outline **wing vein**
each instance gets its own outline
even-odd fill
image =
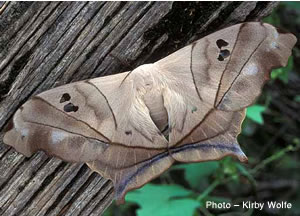
[[[150,151],[155,150],[165,150],[167,149],[162,147],[160,148],[149,148],[141,146],[128,146],[121,143],[111,142],[105,142],[96,138],[87,136],[74,132],[68,130],[55,126],[42,123],[38,122],[28,121],[23,121],[25,122],[33,124],[41,125],[47,127],[49,127],[65,131],[65,132],[76,135],[84,137],[88,139],[92,139],[98,141],[102,143],[121,147],[125,148],[136,149],[141,149]]]
[[[76,118],[73,116],[67,114],[62,111],[54,106],[53,105],[42,98],[38,96],[36,96],[31,99],[33,100],[39,100],[43,102],[44,103],[45,103],[56,110],[71,118],[84,124],[90,128],[92,130],[98,134],[106,139],[110,142],[110,139],[109,139],[100,132],[85,122],[81,120]]]
[[[252,57],[256,52],[263,42],[266,40],[267,36],[258,44],[258,45],[251,54],[243,65],[238,74],[234,79],[229,87],[223,95],[219,102],[217,106],[219,106],[227,93],[229,92],[235,82],[239,76],[240,76],[241,72]]]
[[[97,90],[100,95],[102,95],[106,102],[110,110],[113,117],[114,122],[115,126],[116,129],[118,127],[115,115],[111,106],[108,100],[102,91],[94,84],[88,81],[85,82],[89,84],[92,86]]]
[[[202,100],[203,102],[203,100],[200,94],[198,87],[197,87],[194,75],[193,68],[193,51],[196,44],[197,43],[193,43],[191,49],[190,64],[190,71],[192,76],[193,82],[194,85],[198,96],[201,102]]]
[[[231,60],[231,58],[235,50],[236,46],[236,45],[238,41],[239,36],[242,29],[245,25],[246,24],[242,24],[241,27],[240,27],[238,32],[237,35],[233,48],[231,52],[231,56],[230,54],[229,58],[228,62],[227,62],[225,67],[221,75],[220,79],[218,83],[218,88],[215,96],[214,107],[216,107],[217,99],[219,95],[221,84],[223,77]]]

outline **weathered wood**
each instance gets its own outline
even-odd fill
[[[2,130],[17,108],[31,96],[47,89],[73,81],[116,73],[128,70],[146,62],[152,62],[182,47],[188,43],[222,27],[242,21],[257,20],[270,13],[277,3],[267,2],[180,2],[176,3],[168,2],[8,2],[0,2],[0,130]],[[0,215],[73,215],[100,215],[111,202],[113,197],[112,183],[89,170],[86,165],[65,163],[58,159],[48,157],[42,153],[36,154],[30,158],[26,158],[2,143],[2,131],[0,141]]]

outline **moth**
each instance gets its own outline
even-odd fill
[[[141,65],[132,71],[68,84],[44,92],[33,97],[18,109],[6,128],[4,142],[28,157],[40,150],[66,161],[73,162],[84,162],[93,170],[114,183],[115,197],[118,203],[124,202],[124,196],[130,190],[140,187],[165,171],[175,162],[197,162],[220,159],[228,155],[233,156],[243,162],[248,161],[236,139],[241,130],[241,125],[245,115],[245,109],[254,102],[261,92],[262,87],[269,78],[271,70],[286,65],[292,49],[296,42],[296,37],[289,33],[283,33],[270,25],[257,22],[247,22],[222,29],[199,40],[152,64]]]

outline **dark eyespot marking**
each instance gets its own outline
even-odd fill
[[[230,55],[230,51],[226,49],[225,50],[221,50],[219,54],[218,59],[220,61],[224,61],[224,59],[228,57]]]
[[[60,103],[63,103],[70,100],[71,98],[71,97],[68,93],[64,93],[61,98],[60,101]]]
[[[192,107],[191,112],[193,113],[197,111],[197,107],[193,106],[195,107]]]
[[[223,47],[228,45],[228,41],[227,43],[226,41],[222,39],[218,39],[216,42],[217,45],[220,50],[222,47]]]
[[[64,111],[67,112],[74,112],[78,111],[79,107],[78,106],[74,106],[72,103],[69,103],[64,106]]]
[[[132,131],[125,131],[125,134],[128,135],[132,135]]]

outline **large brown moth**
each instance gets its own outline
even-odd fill
[[[142,65],[132,71],[68,84],[52,89],[35,96],[18,109],[7,127],[3,141],[28,157],[40,150],[69,162],[85,162],[92,170],[113,181],[115,189],[115,197],[118,202],[123,202],[127,191],[140,187],[166,170],[176,161],[183,162],[196,162],[220,159],[230,154],[243,162],[248,161],[236,140],[241,128],[241,124],[245,116],[245,108],[253,103],[260,92],[272,69],[285,66],[297,39],[292,34],[278,32],[272,25],[255,22],[236,25],[217,31],[152,64]]]

